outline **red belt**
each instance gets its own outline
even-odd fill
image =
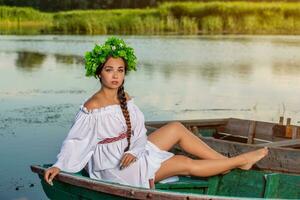
[[[125,132],[116,137],[110,138],[106,138],[103,140],[97,143],[100,144],[105,144],[115,142],[119,140],[121,140],[127,137],[127,133]]]

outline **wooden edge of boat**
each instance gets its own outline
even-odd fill
[[[95,180],[85,177],[76,176],[73,174],[61,172],[54,178],[54,180],[62,182],[76,186],[103,193],[107,193],[126,198],[137,199],[150,199],[171,200],[169,199],[176,200],[230,200],[245,199],[249,198],[241,198],[227,197],[207,195],[201,195],[186,193],[172,192],[168,192],[162,191],[143,188],[132,187],[118,184],[111,183]],[[30,165],[32,172],[36,173],[43,176],[46,168],[38,165]]]
[[[153,127],[158,128],[166,124],[166,123],[175,122],[180,122],[186,126],[205,126],[203,127],[210,126],[219,126],[226,125],[228,121],[231,118],[222,118],[218,119],[203,119],[197,120],[199,119],[193,120],[176,120],[158,121],[148,121],[144,124],[146,124],[146,126],[150,126]]]

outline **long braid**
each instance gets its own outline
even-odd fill
[[[130,116],[128,111],[126,98],[124,90],[124,85],[123,87],[124,81],[123,84],[119,87],[118,92],[118,98],[120,102],[120,104],[122,111],[124,117],[126,122],[127,128],[127,133],[126,131],[127,137],[128,145],[125,149],[124,152],[128,151],[130,147],[131,141],[131,127]]]

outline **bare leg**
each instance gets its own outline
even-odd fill
[[[194,160],[185,156],[180,155],[176,155],[162,163],[160,169],[156,172],[155,177],[156,182],[168,177],[176,175],[190,175],[204,177],[216,175],[227,171],[235,168],[239,168],[247,170],[251,168],[254,163],[255,163],[267,155],[268,151],[266,148],[242,154],[238,156],[230,158],[215,160]]]
[[[179,122],[171,122],[155,131],[148,136],[148,140],[153,143],[161,149],[164,150],[169,151],[174,145],[178,143],[183,150],[200,158],[205,159],[221,159],[228,158],[212,149],[199,138],[192,133],[187,129]]]

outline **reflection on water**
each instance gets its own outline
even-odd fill
[[[248,118],[269,121],[277,121],[281,115],[292,118],[292,124],[300,123],[299,85],[300,81],[300,37],[296,36],[254,36],[144,36],[127,36],[123,38],[136,49],[138,60],[138,71],[130,73],[126,78],[125,85],[126,90],[135,98],[136,103],[144,113],[146,120],[188,119],[235,117]],[[107,38],[103,36],[0,36],[0,145],[0,157],[5,159],[1,161],[0,176],[0,199],[46,199],[38,179],[29,169],[30,164],[52,163],[80,105],[100,87],[97,79],[84,77],[84,68],[83,57],[84,53],[94,47],[95,43],[102,42]],[[23,159],[15,159],[21,155]]]
[[[24,52],[17,52],[17,57],[15,65],[20,68],[26,70],[31,70],[34,68],[38,68],[42,66],[47,56],[48,55],[40,53],[32,52],[28,52],[22,51]],[[58,63],[68,65],[72,65],[74,64],[78,65],[79,64],[83,65],[85,63],[84,62],[83,58],[79,56],[69,55],[54,54],[53,56],[55,57],[55,62]]]
[[[289,77],[290,76],[299,76],[300,74],[300,60],[299,58],[295,58],[297,59],[291,60],[279,61],[273,62],[272,67],[272,73],[276,75],[280,75]]]
[[[20,52],[16,53],[18,54],[15,65],[21,69],[27,70],[31,71],[33,68],[37,68],[41,67],[41,66],[45,59],[46,55],[44,54],[33,52]]]
[[[84,60],[83,58],[79,56],[69,55],[64,55],[56,54],[54,55],[55,57],[55,61],[58,63],[67,64],[65,65],[79,64],[84,65]]]

